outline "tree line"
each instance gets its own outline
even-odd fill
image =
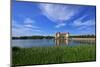
[[[12,39],[53,39],[55,37],[51,36],[23,36],[19,37],[12,37]]]
[[[90,34],[86,35],[78,35],[68,36],[71,38],[95,38],[96,36],[92,34],[93,35],[88,35]]]
[[[56,37],[52,36],[22,36],[18,37],[12,37],[12,39],[54,39]],[[90,34],[86,35],[70,35],[69,38],[95,38],[96,36],[92,34],[93,35],[88,35]]]

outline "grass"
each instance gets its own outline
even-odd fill
[[[12,64],[15,65],[29,65],[33,64],[31,65],[43,64],[47,64],[62,63],[76,62],[91,61],[95,61],[96,59],[96,46],[94,45],[81,45],[79,46],[73,46],[75,47],[67,46],[60,46],[44,47],[40,47],[24,48],[20,48],[16,47],[18,48],[15,47],[11,50],[13,50],[12,55]]]

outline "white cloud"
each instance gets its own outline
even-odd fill
[[[74,16],[77,12],[78,14],[78,10],[83,6],[69,5],[55,4],[40,4],[39,6],[43,14],[44,15],[49,19],[54,22],[58,24],[56,27],[57,28],[59,28],[64,26],[66,25],[62,23],[64,23],[64,21],[71,19],[69,18],[72,18],[72,16]],[[74,8],[73,9],[73,7],[74,7]]]
[[[82,19],[77,19],[79,20],[75,20],[73,23],[74,26],[80,26],[85,25],[86,26],[95,25],[95,19],[90,19],[86,21],[83,22]]]
[[[44,32],[39,29],[30,28],[26,27],[23,27],[22,30],[26,31],[37,32]]]
[[[29,28],[34,28],[39,29],[40,27],[30,24],[23,25],[26,27]]]
[[[25,18],[24,23],[27,24],[35,23],[35,21],[30,18]]]
[[[55,4],[40,4],[40,8],[45,16],[49,18],[51,21],[58,22],[62,22],[69,19],[75,14],[77,13],[81,6],[69,5]],[[73,7],[74,7],[74,8],[73,9]]]
[[[30,24],[26,24],[28,25],[23,25],[26,27],[34,27]]]
[[[35,21],[30,18],[24,18],[24,22],[23,20],[22,24],[20,24],[17,22],[18,21],[12,20],[12,36],[21,36],[34,35],[34,34],[44,32],[40,30],[40,26],[39,28],[35,23]]]
[[[21,28],[23,26],[20,24],[18,24],[18,22],[14,20],[12,20],[12,28]]]
[[[95,27],[86,27],[82,29],[81,28],[80,33],[89,34],[95,34]]]
[[[76,29],[80,30],[81,32],[84,31],[93,31],[95,28],[95,19],[91,18],[93,19],[89,19],[85,21],[83,21],[85,17],[86,19],[86,16],[83,16],[79,18],[74,21],[72,25],[76,27]]]
[[[21,31],[21,29],[16,28],[12,28],[12,36],[21,36],[21,35],[23,31]]]
[[[61,23],[59,24],[58,24],[54,27],[58,28],[62,27],[66,25],[65,23]]]
[[[30,28],[38,28],[40,27],[36,26],[35,22],[36,24],[36,22],[30,18],[25,18],[24,22],[24,26]]]
[[[37,34],[42,32],[44,32],[38,29],[35,29],[24,27],[20,28],[12,28],[12,35],[15,36],[24,36]]]
[[[93,26],[95,27],[95,22],[96,24],[95,19],[96,18],[89,19],[85,21],[82,20],[87,17],[85,16],[87,15],[83,16],[75,20],[74,21],[72,25],[76,27],[77,27],[78,30],[88,30],[88,31],[92,29],[91,27],[90,29],[90,26],[94,27]]]

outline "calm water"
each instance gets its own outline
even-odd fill
[[[59,46],[57,45],[64,46],[77,46],[81,44],[87,44],[92,45],[90,44],[95,44],[95,42],[91,41],[86,41],[88,42],[84,41],[80,41],[68,40],[61,40],[47,39],[15,39],[17,40],[12,40],[12,46],[25,47],[26,48],[33,47],[44,46],[42,47],[47,46]]]

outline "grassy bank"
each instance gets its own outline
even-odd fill
[[[73,62],[88,61],[94,61],[96,60],[96,56],[95,45],[82,45],[73,47],[69,46],[60,46],[46,47],[40,47],[26,48],[13,48],[12,57],[12,61],[13,65],[22,65],[33,64],[37,65],[35,64],[42,64],[57,63],[62,63]]]

